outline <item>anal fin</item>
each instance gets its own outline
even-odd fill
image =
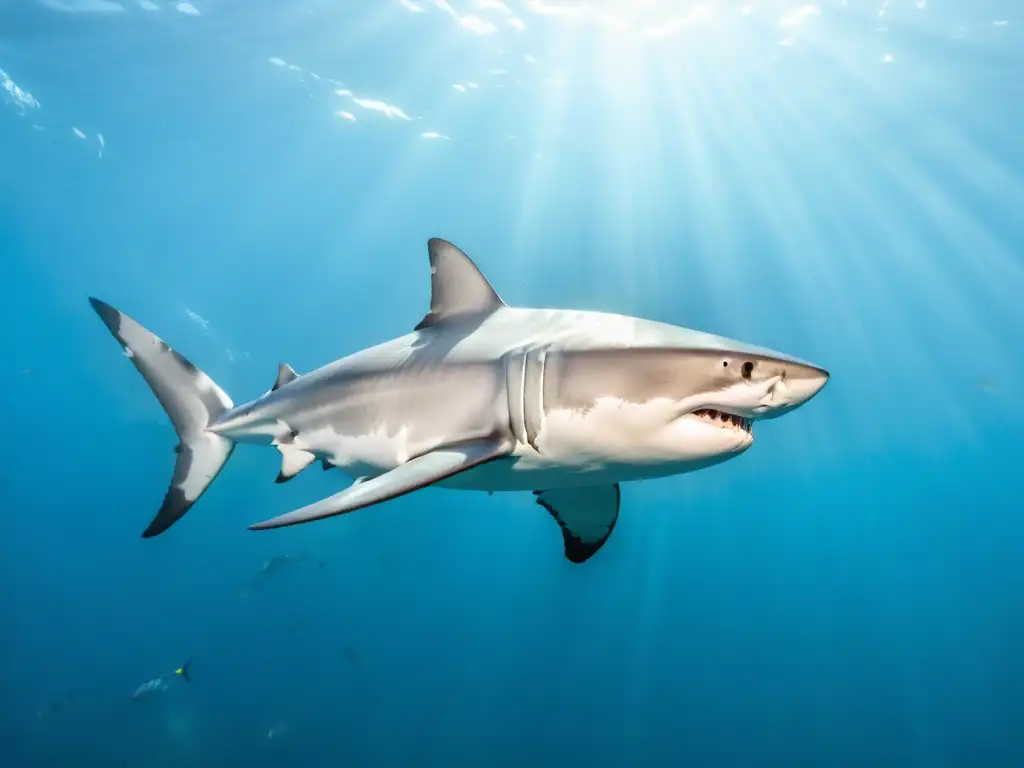
[[[282,483],[291,479],[312,463],[317,458],[314,454],[288,444],[277,445],[282,455],[282,466],[280,472],[275,481],[277,483]]]
[[[614,529],[618,517],[621,496],[619,484],[612,485],[579,487],[541,491],[534,491],[538,503],[548,511],[559,525],[563,535],[565,558],[574,563],[582,563],[594,555],[606,542]]]
[[[509,447],[505,442],[484,440],[469,442],[438,449],[415,458],[379,476],[360,481],[338,493],[315,503],[269,520],[249,526],[251,531],[295,525],[347,513],[410,493],[487,462],[507,455]]]

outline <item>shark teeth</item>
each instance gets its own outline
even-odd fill
[[[750,420],[745,418],[726,413],[712,409],[705,408],[694,411],[693,414],[703,420],[711,422],[721,427],[730,427],[752,434],[752,424]]]

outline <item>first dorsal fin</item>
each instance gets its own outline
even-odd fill
[[[278,367],[278,372],[276,380],[271,391],[275,391],[298,377],[295,371],[286,363],[280,363]]]
[[[428,242],[428,248],[431,271],[431,299],[430,310],[414,330],[419,330],[430,327],[456,316],[484,316],[505,305],[475,264],[465,253],[448,241],[432,237]]]

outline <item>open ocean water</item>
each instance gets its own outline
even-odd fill
[[[0,763],[6,768],[69,766],[781,766],[1024,766],[1024,481],[1021,474],[1024,383],[1024,4],[1012,0],[274,0],[0,0]],[[163,411],[86,302],[97,295],[152,329],[241,403],[270,389],[281,361],[301,372],[410,331],[429,307],[428,237],[444,237],[467,251],[509,305],[614,311],[718,333],[809,359],[831,371],[831,383],[800,411],[758,426],[755,446],[738,459],[688,475],[623,485],[622,517],[604,549],[581,566],[565,561],[558,526],[530,495],[427,490],[329,521],[260,533],[245,527],[337,492],[347,481],[316,466],[280,486],[278,452],[243,445],[195,508],[164,536],[140,539],[167,487],[177,439]],[[167,672],[166,690],[136,701],[138,686]],[[172,673],[191,657],[190,683]]]

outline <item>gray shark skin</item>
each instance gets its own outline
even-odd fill
[[[469,257],[449,242],[435,238],[428,242],[431,276],[431,309],[412,333],[350,355],[302,376],[282,363],[272,390],[239,407],[205,374],[134,320],[95,298],[92,305],[165,408],[179,436],[173,477],[161,508],[142,536],[151,537],[166,531],[190,509],[221,470],[237,442],[273,445],[283,456],[278,482],[287,481],[316,461],[341,469],[356,482],[322,501],[249,527],[264,530],[340,515],[430,486],[479,491],[532,491],[561,527],[566,559],[583,563],[601,548],[616,525],[621,498],[620,483],[691,472],[735,458],[753,445],[753,424],[788,413],[813,398],[829,380],[828,371],[793,357],[706,333],[632,317],[593,312],[507,307]]]

